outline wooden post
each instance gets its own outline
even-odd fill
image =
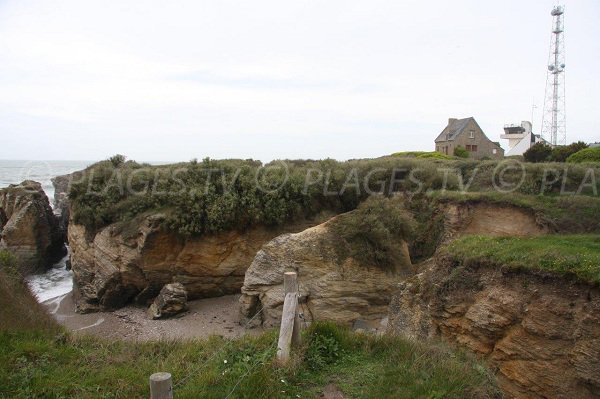
[[[301,324],[299,315],[298,302],[299,292],[298,294],[297,272],[284,272],[284,291],[285,295],[279,339],[277,357],[280,363],[285,364],[289,359],[290,350],[292,345],[297,347],[301,342]]]
[[[277,359],[282,364],[286,364],[289,359],[290,352],[294,327],[294,322],[296,310],[298,302],[297,293],[288,293],[285,297],[282,316],[277,351]]]
[[[150,376],[150,394],[151,399],[173,399],[172,379],[170,373],[162,372],[158,372],[160,373],[155,373]]]
[[[297,272],[284,272],[284,291],[286,295],[289,293],[296,293],[299,300],[298,284],[297,281]],[[301,343],[301,323],[298,306],[296,306],[294,321],[292,339],[292,345],[298,347]]]
[[[295,272],[285,272],[284,275],[284,292],[285,294],[290,293],[297,292],[298,285],[297,284],[297,273]]]

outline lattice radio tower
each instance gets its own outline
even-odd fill
[[[566,119],[565,96],[565,60],[564,37],[564,6],[557,5],[552,9],[551,14],[553,18],[552,25],[552,29],[545,94],[541,134],[544,139],[548,141],[553,145],[562,145],[566,144]]]

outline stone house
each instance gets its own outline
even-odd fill
[[[453,155],[456,147],[460,146],[466,149],[470,154],[470,158],[477,159],[487,158],[494,159],[502,159],[504,156],[504,151],[498,142],[491,141],[485,134],[473,117],[461,119],[449,118],[448,124],[435,140],[435,150],[444,154]]]

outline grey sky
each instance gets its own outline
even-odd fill
[[[119,152],[139,160],[188,160],[192,158],[336,158],[341,159],[378,156],[401,150],[432,150],[434,137],[443,129],[448,117],[474,116],[491,139],[498,140],[504,124],[530,119],[533,98],[537,106],[533,130],[539,132],[550,35],[552,1],[359,1],[82,1],[0,0],[0,159],[102,159]],[[566,1],[565,23],[568,140],[600,141],[600,2],[596,0]]]

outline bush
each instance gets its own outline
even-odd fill
[[[114,167],[116,168],[120,166],[125,163],[126,159],[126,156],[118,154],[115,155],[109,158],[109,160],[113,166]]]
[[[343,241],[339,249],[340,258],[350,256],[363,265],[368,266],[372,265],[382,269],[395,271],[401,264],[403,254],[399,240],[411,241],[415,233],[416,224],[411,215],[404,207],[400,198],[386,198],[382,196],[372,196],[364,202],[354,211],[339,216],[333,220],[331,225],[333,230]]]
[[[460,158],[469,158],[469,153],[465,148],[461,146],[457,146],[454,150],[454,156],[456,156]]]
[[[567,162],[571,163],[594,162],[600,162],[600,147],[594,147],[590,148],[587,148],[579,151],[573,154],[567,158]]]
[[[162,226],[184,236],[210,234],[234,229],[243,230],[257,225],[278,226],[294,220],[306,219],[325,211],[340,213],[353,210],[373,193],[424,193],[430,190],[493,191],[498,184],[498,166],[502,171],[502,182],[517,185],[517,192],[529,194],[559,193],[562,189],[579,194],[594,194],[600,187],[585,186],[580,190],[581,183],[589,173],[589,168],[574,164],[568,165],[522,164],[506,171],[502,168],[506,161],[445,160],[448,156],[438,153],[420,153],[413,157],[389,157],[341,162],[330,159],[315,161],[306,160],[278,161],[265,165],[253,160],[204,160],[192,163],[152,166],[127,161],[117,168],[108,160],[93,165],[82,172],[83,177],[72,185],[69,194],[75,223],[84,225],[90,234],[107,225],[120,222],[142,221],[149,212],[162,212],[166,217]],[[553,182],[545,174],[545,169],[551,169],[558,178]],[[526,180],[521,184],[522,172],[526,173]],[[600,169],[595,168],[594,173],[599,177]]]
[[[578,152],[584,149],[588,148],[588,145],[583,142],[579,141],[571,144],[567,146],[557,146],[553,148],[550,156],[550,160],[554,162],[565,162],[569,156]]]
[[[523,155],[526,162],[531,162],[536,163],[541,162],[545,162],[549,160],[552,152],[552,147],[544,142],[539,142],[530,147]]]

